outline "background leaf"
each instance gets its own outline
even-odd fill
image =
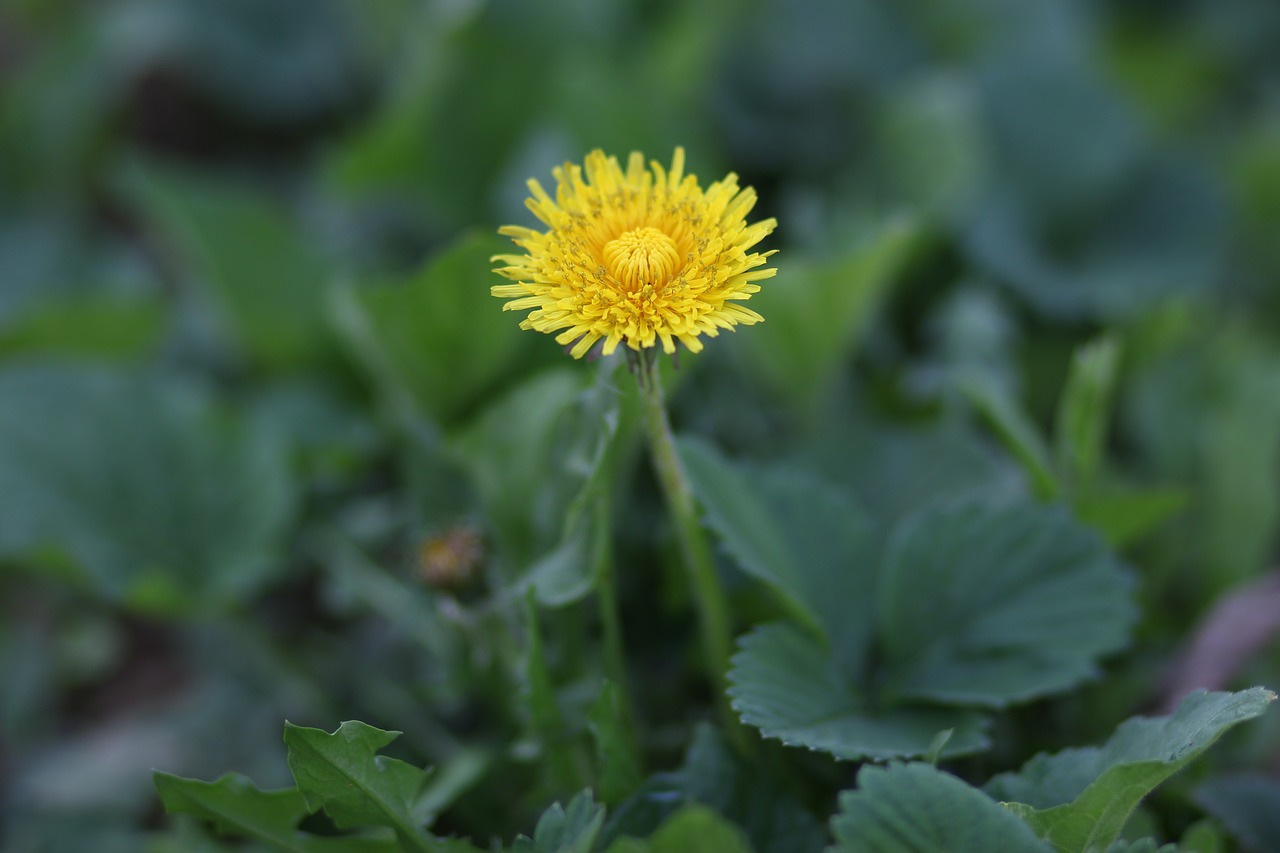
[[[425,414],[442,427],[457,424],[473,407],[506,379],[534,343],[518,329],[519,317],[496,309],[502,306],[489,293],[489,257],[511,247],[495,236],[472,234],[462,238],[405,279],[342,287],[331,301],[331,312],[344,340],[391,401]]]
[[[325,312],[325,293],[335,275],[333,265],[316,247],[316,242],[303,232],[283,204],[242,182],[211,179],[148,164],[138,164],[128,175],[128,188],[144,210],[149,225],[181,256],[227,320],[229,332],[250,358],[270,369],[294,368],[323,356],[332,344]]]
[[[841,360],[851,351],[878,305],[910,259],[920,235],[919,225],[907,219],[897,219],[862,237],[856,245],[841,256],[816,262],[793,260],[781,267],[778,283],[764,289],[752,300],[752,307],[768,318],[768,322],[744,338],[743,347],[752,369],[780,395],[811,403],[829,385]]]
[[[1280,784],[1275,779],[1258,776],[1223,776],[1210,779],[1197,787],[1192,796],[1196,804],[1225,825],[1231,835],[1237,839],[1243,848],[1258,853],[1275,849],[1280,845]]]
[[[1071,482],[1074,489],[1078,490],[1089,487],[1099,465],[1110,419],[1111,396],[1114,390],[1121,348],[1115,338],[1103,337],[1082,346],[1074,353],[1071,369],[1059,403],[1055,433],[1058,471]]]
[[[296,494],[279,437],[242,420],[225,420],[202,391],[175,378],[70,366],[30,365],[0,370],[0,515],[0,552],[23,553],[49,544],[64,552],[85,574],[97,593],[108,599],[158,611],[179,612],[225,605],[259,589],[279,574],[285,529],[294,513]]]

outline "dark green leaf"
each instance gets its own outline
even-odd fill
[[[1022,821],[975,788],[927,763],[891,764],[886,768],[866,765],[858,773],[858,790],[841,793],[839,813],[831,820],[837,843],[829,853],[925,853],[944,850],[950,853],[1047,853],[1051,849],[1037,838]]]
[[[874,593],[878,544],[867,519],[848,496],[835,488],[786,468],[765,472],[735,470],[711,445],[695,440],[681,440],[679,453],[712,525],[743,569],[771,586],[801,619],[824,632],[847,672],[854,678],[862,666],[873,629]]]
[[[697,728],[679,774],[685,802],[705,804],[743,829],[757,853],[806,853],[821,846],[824,834],[821,824],[796,798],[793,792],[763,764],[753,764],[736,755],[722,734],[704,723]]]
[[[1065,689],[1094,674],[1096,658],[1123,647],[1135,615],[1125,571],[1093,533],[1077,524],[1061,508],[1034,505],[1000,508],[969,506],[930,508],[903,523],[890,541],[882,570],[878,625],[889,676],[885,688],[888,695],[998,707]]]
[[[1002,774],[991,780],[986,789],[995,797],[1018,804],[1018,812],[1062,853],[1077,853],[1093,847],[1105,848],[1116,839],[1132,811],[1149,792],[1204,751],[1230,727],[1261,715],[1276,695],[1259,687],[1235,693],[1191,693],[1171,716],[1159,718],[1133,718],[1122,724],[1104,747],[1074,749],[1030,759],[1017,774]]]
[[[777,624],[760,627],[742,638],[729,675],[733,705],[744,722],[760,729],[762,734],[790,745],[826,752],[845,760],[909,757],[927,754],[940,730],[955,729],[943,753],[957,756],[985,748],[984,718],[977,713],[929,708],[901,707],[873,710],[822,645],[791,625]]]

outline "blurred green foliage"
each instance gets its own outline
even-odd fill
[[[1271,0],[905,0],[717,0],[708,3],[481,0],[9,0],[0,12],[0,848],[16,851],[223,850],[203,818],[236,827],[263,797],[280,806],[255,833],[339,843],[348,813],[298,776],[296,750],[351,719],[369,720],[367,765],[412,777],[419,799],[382,805],[364,850],[437,843],[422,828],[535,850],[678,850],[712,837],[727,850],[878,849],[876,816],[903,797],[982,810],[982,795],[919,763],[862,771],[857,795],[851,765],[763,741],[757,756],[735,756],[712,729],[673,541],[636,435],[630,377],[614,363],[575,364],[488,295],[498,224],[528,223],[524,181],[597,146],[664,159],[681,143],[704,182],[733,169],[760,192],[759,216],[777,216],[778,274],[752,302],[767,322],[719,339],[669,372],[673,418],[713,531],[742,639],[734,670],[738,709],[767,735],[847,758],[865,755],[938,756],[970,783],[1015,770],[1035,752],[1103,741],[1123,718],[1165,702],[1160,680],[1217,597],[1274,564],[1280,508],[1280,7]],[[1233,736],[1143,808],[1151,836],[1218,839],[1218,824],[1193,824],[1203,808],[1248,849],[1276,849],[1277,782],[1217,774],[1274,767],[1280,724],[1263,718],[1246,742]],[[605,577],[618,580],[632,684],[608,683],[595,602]],[[1274,647],[1217,687],[1280,682]],[[1024,825],[987,808],[981,818],[1020,844]],[[1028,596],[992,610],[976,591],[1017,588]],[[1038,535],[1072,560],[1027,561]],[[159,820],[152,766],[166,805],[193,820]],[[836,716],[846,728],[815,732],[814,709]],[[996,655],[983,630],[1019,637]]]

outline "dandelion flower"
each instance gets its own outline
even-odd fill
[[[761,322],[762,316],[739,304],[760,290],[757,282],[774,276],[776,269],[763,266],[773,253],[749,251],[777,227],[772,217],[749,225],[745,219],[757,200],[753,188],[740,188],[734,173],[702,190],[695,175],[684,175],[684,150],[676,147],[669,171],[654,160],[647,169],[641,152],[631,153],[624,171],[616,158],[595,149],[581,166],[569,163],[552,171],[557,183],[554,200],[536,180],[530,180],[527,205],[548,231],[508,225],[498,230],[526,253],[495,255],[496,272],[515,283],[492,286],[492,295],[508,300],[503,310],[532,310],[520,327],[553,334],[578,359],[603,339],[603,354],[612,354],[621,343],[637,351],[660,344],[666,353],[674,353],[676,340],[695,353],[704,348],[699,336],[715,337],[720,330]]]

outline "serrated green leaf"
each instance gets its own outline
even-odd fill
[[[764,736],[781,740],[784,744],[822,751],[847,760],[870,759],[874,760],[925,755],[940,730],[955,729],[945,748],[945,755],[963,755],[985,748],[984,716],[972,712],[934,708],[900,707],[873,710],[821,644],[790,624],[773,624],[758,628],[741,638],[729,675],[732,704],[746,724],[757,727]]]
[[[334,274],[331,262],[316,248],[316,243],[301,232],[288,210],[249,185],[208,179],[148,164],[136,166],[127,173],[127,186],[141,206],[150,227],[162,234],[212,293],[229,322],[232,333],[253,359],[270,368],[296,367],[321,357],[332,342],[324,311],[325,291]]]
[[[158,771],[153,774],[154,782],[167,812],[191,814],[213,822],[221,832],[267,841],[287,850],[304,850],[295,826],[308,811],[305,799],[296,788],[271,791],[261,791],[248,778],[231,772],[212,782],[189,779]]]
[[[763,472],[738,470],[707,443],[684,438],[679,443],[680,456],[712,525],[743,569],[771,586],[801,619],[824,632],[847,672],[854,675],[863,665],[873,628],[874,594],[878,545],[868,520],[848,496],[836,488],[787,468]]]
[[[949,853],[1048,853],[1049,849],[1022,821],[977,789],[927,763],[900,764],[894,762],[887,767],[865,766],[858,772],[858,789],[840,794],[840,811],[831,821],[837,843],[827,853],[920,853],[945,850]]]
[[[594,802],[590,791],[582,791],[571,800],[566,810],[558,801],[545,811],[538,821],[533,838],[520,837],[512,849],[516,853],[592,853],[604,823],[605,815],[604,807]]]
[[[1027,762],[1018,773],[1001,774],[987,784],[990,795],[1019,804],[1018,811],[1038,833],[1064,853],[1079,853],[1093,847],[1104,848],[1115,841],[1132,811],[1150,791],[1205,750],[1230,727],[1261,715],[1276,695],[1260,687],[1235,693],[1191,693],[1171,716],[1158,718],[1134,718],[1122,723],[1107,744],[1099,748],[1070,749],[1053,755],[1039,755]]]
[[[109,600],[169,613],[215,608],[251,595],[279,573],[283,534],[297,503],[285,450],[277,436],[249,422],[227,418],[199,388],[157,375],[85,367],[28,365],[0,370],[0,553],[15,554],[50,545],[81,568],[96,592]]]
[[[1192,795],[1193,801],[1211,815],[1219,820],[1245,849],[1262,853],[1280,849],[1280,783],[1275,778],[1244,776],[1215,777],[1199,786]]]
[[[1128,575],[1099,539],[1060,508],[1036,505],[995,508],[975,506],[934,507],[905,520],[888,544],[880,581],[879,632],[887,673],[885,695],[997,707],[1063,690],[1094,674],[1096,658],[1123,647],[1135,617]]]
[[[1073,356],[1071,369],[1059,403],[1055,433],[1058,469],[1076,491],[1087,488],[1091,483],[1100,461],[1110,415],[1111,402],[1120,355],[1120,344],[1115,338],[1104,336],[1081,346]]]
[[[384,394],[397,405],[427,414],[439,425],[454,425],[510,373],[528,344],[517,323],[489,294],[489,257],[510,247],[495,236],[472,234],[431,259],[420,271],[405,281],[339,288],[330,302],[330,312],[347,345],[368,370]]]
[[[391,839],[318,837],[299,831],[296,824],[308,813],[305,797],[295,788],[271,791],[261,791],[248,779],[238,774],[227,774],[212,783],[188,779],[157,771],[152,776],[168,814],[185,813],[213,822],[220,832],[237,837],[259,840],[291,853],[359,853],[363,851],[393,853],[401,848]]]
[[[613,806],[634,792],[643,781],[638,750],[629,722],[631,709],[624,705],[625,697],[619,686],[605,680],[596,699],[589,710],[587,723],[595,744],[597,769],[597,789],[603,803]]]
[[[1009,451],[1023,467],[1030,479],[1035,493],[1041,500],[1052,500],[1059,494],[1060,485],[1047,444],[1038,428],[1008,394],[992,382],[972,377],[962,385],[963,392]]]
[[[377,755],[378,751],[393,741],[400,733],[381,730],[358,721],[345,721],[332,733],[286,723],[284,740],[288,747],[288,764],[310,810],[323,808],[338,827],[385,826],[393,829],[402,843],[410,849],[422,851],[439,851],[439,846],[417,824],[412,816],[413,805],[426,781],[428,773],[399,760]]]

